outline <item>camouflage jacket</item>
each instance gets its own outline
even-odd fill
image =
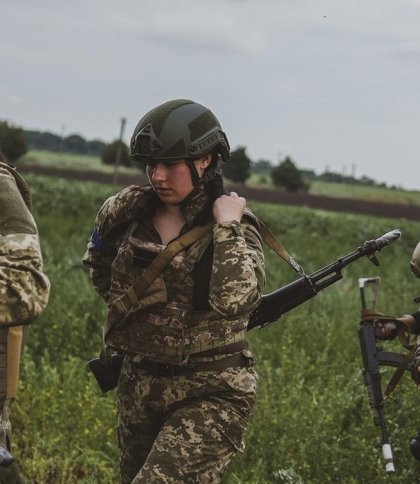
[[[43,272],[42,258],[36,224],[23,199],[9,168],[0,163],[0,325],[7,325],[28,324],[38,317],[47,304],[50,286],[49,280]]]
[[[211,232],[177,255],[147,290],[135,308],[126,315],[121,326],[110,331],[106,342],[110,347],[164,362],[179,364],[185,363],[192,355],[211,349],[226,346],[244,339],[249,313],[258,305],[265,280],[263,251],[256,218],[247,210],[241,223],[215,224]],[[130,186],[106,201],[98,213],[92,235],[83,262],[91,268],[90,272],[94,287],[108,304],[126,292],[145,271],[153,258],[164,248],[152,222],[153,211],[161,203],[151,187]],[[180,234],[185,233],[196,224],[203,213],[211,214],[211,208],[207,196],[202,192],[182,204],[181,208],[187,221]]]

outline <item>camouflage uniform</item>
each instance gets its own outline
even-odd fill
[[[1,414],[0,427],[0,446],[10,450],[10,437],[9,404],[16,397],[18,380],[20,358],[23,342],[24,326],[35,320],[47,304],[49,292],[49,281],[42,271],[42,260],[36,225],[32,216],[23,199],[11,170],[7,165],[0,163],[0,410]],[[11,469],[14,465],[4,469],[0,463],[0,482],[18,482]]]
[[[249,314],[259,302],[264,281],[264,265],[262,247],[255,217],[247,210],[241,222],[215,224],[211,232],[174,257],[168,266],[146,291],[134,310],[125,317],[122,325],[113,328],[106,337],[107,346],[126,354],[118,383],[119,424],[118,432],[121,455],[122,483],[215,483],[220,481],[234,453],[244,448],[243,437],[256,396],[257,376],[253,367],[253,358],[245,342],[246,328]],[[91,267],[91,276],[95,288],[108,304],[122,295],[147,269],[149,262],[164,248],[152,223],[152,216],[160,201],[150,187],[129,187],[106,201],[98,214],[84,262]],[[180,235],[195,225],[202,213],[210,213],[208,196],[200,192],[182,202],[181,209],[187,221]]]

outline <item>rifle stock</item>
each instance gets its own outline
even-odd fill
[[[247,329],[250,330],[256,327],[262,327],[279,319],[283,313],[284,314],[314,297],[317,293],[341,279],[343,276],[341,272],[343,268],[361,257],[367,256],[375,265],[380,265],[374,253],[379,251],[384,247],[399,239],[402,236],[400,230],[396,229],[385,234],[378,238],[366,242],[355,250],[341,258],[309,275],[305,275],[294,281],[266,295],[263,295],[259,306],[251,313]]]

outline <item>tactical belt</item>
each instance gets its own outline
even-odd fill
[[[233,343],[220,347],[214,348],[196,353],[192,353],[192,357],[203,357],[221,355],[225,355],[234,353],[238,353],[243,350],[248,348],[248,344],[246,340],[243,340]]]
[[[147,371],[151,376],[166,377],[192,375],[197,372],[206,371],[221,371],[230,368],[245,367],[249,366],[249,359],[241,353],[220,360],[204,362],[199,362],[185,366],[168,365],[147,360],[142,360],[139,362],[131,362],[135,367]]]

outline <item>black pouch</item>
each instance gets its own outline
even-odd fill
[[[89,368],[95,377],[103,393],[105,393],[113,389],[117,386],[118,382],[119,375],[123,361],[125,355],[118,353],[114,353],[110,358],[109,365],[105,365],[99,357],[91,359],[87,363],[88,368]]]

